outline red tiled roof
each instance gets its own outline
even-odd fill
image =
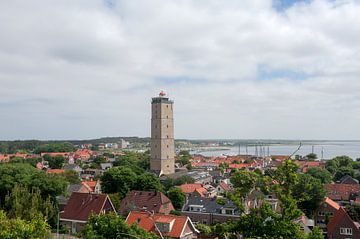
[[[46,173],[61,174],[65,172],[65,170],[61,169],[48,169],[47,168]]]
[[[231,191],[230,185],[225,183],[226,182],[220,182],[220,184],[219,184],[222,189],[227,192],[230,191]]]
[[[201,188],[197,188],[195,191],[202,197],[205,197],[208,191],[204,188],[202,186]]]
[[[239,164],[230,164],[229,167],[231,169],[239,169],[249,167],[255,167],[256,165],[256,163],[247,164],[243,163]]]
[[[290,156],[288,155],[271,155],[270,157],[278,160],[282,160],[280,161],[288,159]]]
[[[96,188],[97,181],[83,181],[82,183],[83,185],[87,185],[91,190],[93,193],[95,190],[95,186]]]
[[[346,219],[349,223],[352,223],[355,229],[356,227],[359,231],[359,229],[358,225],[354,222],[342,207],[340,207],[333,217],[331,219],[327,226],[328,235],[333,233],[339,223],[343,223]],[[350,224],[349,226],[351,226]]]
[[[325,198],[324,202],[328,204],[330,206],[337,210],[340,208],[339,204],[335,202],[328,197],[325,197]]]
[[[344,200],[348,201],[351,194],[354,193],[360,192],[360,184],[325,184],[324,187],[326,191],[327,196],[333,200],[337,200],[336,201],[340,200]]]
[[[65,208],[63,213],[61,215],[61,219],[75,220],[82,221],[87,221],[88,217],[93,213],[97,215],[101,213],[106,202],[106,200],[110,200],[106,194],[95,194],[83,193],[73,192],[71,195],[69,200]]]
[[[180,238],[181,234],[189,219],[185,216],[179,216],[169,215],[157,214],[151,215],[150,213],[146,212],[131,211],[127,218],[126,219],[126,223],[127,221],[128,225],[133,225],[134,223],[138,223],[138,226],[147,231],[151,231],[158,234],[157,230],[155,228],[155,222],[165,223],[169,223],[173,221],[174,221],[174,223],[170,231],[171,232],[162,232],[163,236],[169,237]],[[196,232],[196,229],[192,226],[193,227],[193,231]]]
[[[179,186],[179,187],[183,193],[193,193],[196,189],[201,188],[202,188],[202,184],[183,184]]]

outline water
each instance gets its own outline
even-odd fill
[[[356,158],[360,158],[360,141],[317,141],[315,142],[308,142],[303,144],[300,149],[296,154],[304,156],[308,154],[314,152],[320,160],[323,154],[323,159],[330,159],[337,156],[345,155],[349,156],[355,160]],[[299,148],[299,144],[280,144],[278,145],[269,145],[269,151],[270,155],[290,155]],[[205,156],[219,156],[224,154],[229,155],[237,155],[239,152],[239,146],[235,147],[228,147],[229,150],[212,150],[196,151],[191,152],[201,154]],[[255,146],[248,146],[248,154],[255,155]],[[240,146],[240,154],[246,154],[246,149],[245,145]],[[265,154],[267,154],[267,146],[265,146]],[[224,147],[220,147],[223,149]]]

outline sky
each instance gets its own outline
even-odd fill
[[[84,139],[111,136],[133,136],[148,137],[150,133],[150,111],[151,97],[157,96],[160,90],[164,90],[174,102],[175,138],[200,139],[219,138],[248,139],[360,139],[360,0],[304,0],[300,1],[282,0],[134,0],[37,0],[27,1],[0,1],[0,139],[6,140],[21,139]]]

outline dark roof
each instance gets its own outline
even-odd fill
[[[235,206],[233,202],[229,200],[224,198],[225,202],[225,205],[222,205],[218,204],[216,198],[205,198],[197,196],[198,195],[191,194],[188,198],[186,205],[184,207],[183,211],[190,211],[189,209],[191,205],[202,205],[203,207],[201,212],[206,213],[220,213],[222,209],[226,208],[235,209],[235,213],[236,215],[240,214],[240,213],[239,209]]]
[[[122,200],[120,208],[120,213],[123,213],[128,210],[141,209],[145,209],[149,211],[159,212],[160,206],[169,203],[171,203],[170,199],[161,192],[143,191],[132,191],[128,193],[126,197]]]
[[[346,175],[344,176],[338,181],[342,184],[359,184],[359,181],[356,179],[355,179],[349,175]]]
[[[77,192],[84,186],[81,184],[71,184],[68,186],[68,190],[69,194],[74,193],[72,192]]]
[[[87,221],[88,217],[93,213],[98,214],[102,211],[107,199],[111,202],[109,198],[106,194],[97,194],[81,193],[75,192],[72,193],[63,213],[61,215],[61,219],[76,220],[83,221]]]

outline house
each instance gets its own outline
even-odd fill
[[[359,184],[359,181],[348,175],[346,175],[342,177],[339,181],[340,184]]]
[[[121,202],[119,212],[121,215],[125,215],[134,210],[139,210],[148,211],[156,213],[169,214],[174,208],[169,198],[161,192],[138,191],[131,191]]]
[[[67,164],[62,168],[67,171],[71,170],[75,171],[79,174],[81,173],[82,169],[79,165],[73,164]]]
[[[339,204],[334,201],[328,197],[325,197],[325,198],[316,211],[314,217],[315,225],[323,229],[325,229],[327,224],[329,221],[336,213],[339,209],[340,208]]]
[[[47,168],[46,173],[57,174],[62,174],[66,171],[65,170],[61,169],[48,169]]]
[[[9,156],[8,155],[0,154],[0,162],[8,162],[9,160]]]
[[[68,159],[72,153],[73,152],[43,152],[45,153],[41,153],[40,156],[43,157],[46,155],[48,155],[52,157],[61,156],[65,158],[63,159]]]
[[[146,231],[155,233],[159,235],[161,233],[162,237],[178,239],[195,239],[200,232],[197,230],[189,217],[185,216],[166,215],[160,214],[154,214],[147,212],[131,211],[126,219],[127,224],[131,226],[131,225],[135,224],[137,225]]]
[[[224,200],[223,203],[218,202],[215,198],[206,198],[200,197],[196,195],[190,195],[187,199],[187,201],[182,210],[182,214],[187,216],[191,218],[194,223],[199,223],[211,225],[215,223],[220,223],[225,222],[231,220],[236,220],[239,218],[240,212],[238,208],[229,200]]]
[[[101,184],[99,180],[95,181],[89,180],[91,181],[83,181],[82,184],[88,186],[86,187],[90,188],[91,192],[96,193],[101,193]]]
[[[295,163],[299,166],[299,170],[304,173],[306,173],[307,172],[309,168],[318,168],[325,169],[325,162],[323,161],[295,161]]]
[[[360,192],[360,184],[325,184],[324,187],[326,191],[326,195],[332,200],[337,202],[341,205],[349,204],[352,196]]]
[[[183,193],[187,194],[194,193],[196,189],[202,188],[202,184],[194,183],[192,184],[183,184],[179,186],[179,187]]]
[[[107,163],[100,163],[101,168],[102,170],[106,170],[112,168],[113,167],[113,163],[109,162]]]
[[[330,221],[327,226],[327,238],[330,239],[356,239],[360,238],[360,225],[358,222],[354,222],[342,207],[340,207],[334,216]]]
[[[85,184],[83,184],[79,183],[81,184],[72,184],[68,185],[67,190],[67,194],[65,195],[70,195],[75,192],[84,193],[89,193],[93,192],[90,187]],[[68,202],[69,198],[63,195],[59,195],[61,196],[57,196],[57,201],[59,206],[59,210],[62,211],[63,211]]]
[[[299,219],[294,220],[294,222],[300,225],[300,229],[307,235],[307,234],[311,233],[312,230],[314,226],[314,220],[308,218],[307,216],[303,215],[298,218]]]
[[[60,221],[62,225],[65,225],[71,228],[71,233],[75,233],[80,231],[86,223],[90,215],[93,214],[99,215],[105,213],[112,212],[116,211],[108,195],[104,194],[97,194],[81,193],[76,192],[72,193],[68,202],[63,211],[60,215]]]
[[[179,186],[179,187],[183,193],[187,194],[191,194],[194,193],[201,197],[210,197],[208,198],[215,197],[216,195],[216,190],[213,186],[209,184],[205,185],[199,184],[193,183],[195,184],[184,184]]]
[[[89,169],[85,169],[80,173],[80,177],[85,180],[91,180],[100,176],[101,176],[104,171],[105,170],[99,169],[95,169],[87,168]]]
[[[233,190],[232,189],[231,185],[224,182],[220,182],[218,186],[216,188],[217,195],[220,196],[224,195],[229,192]]]
[[[75,153],[74,155],[74,159],[76,160],[80,159],[78,160],[84,161],[88,161],[92,156],[94,154],[93,151],[92,151],[88,149],[78,149]]]

